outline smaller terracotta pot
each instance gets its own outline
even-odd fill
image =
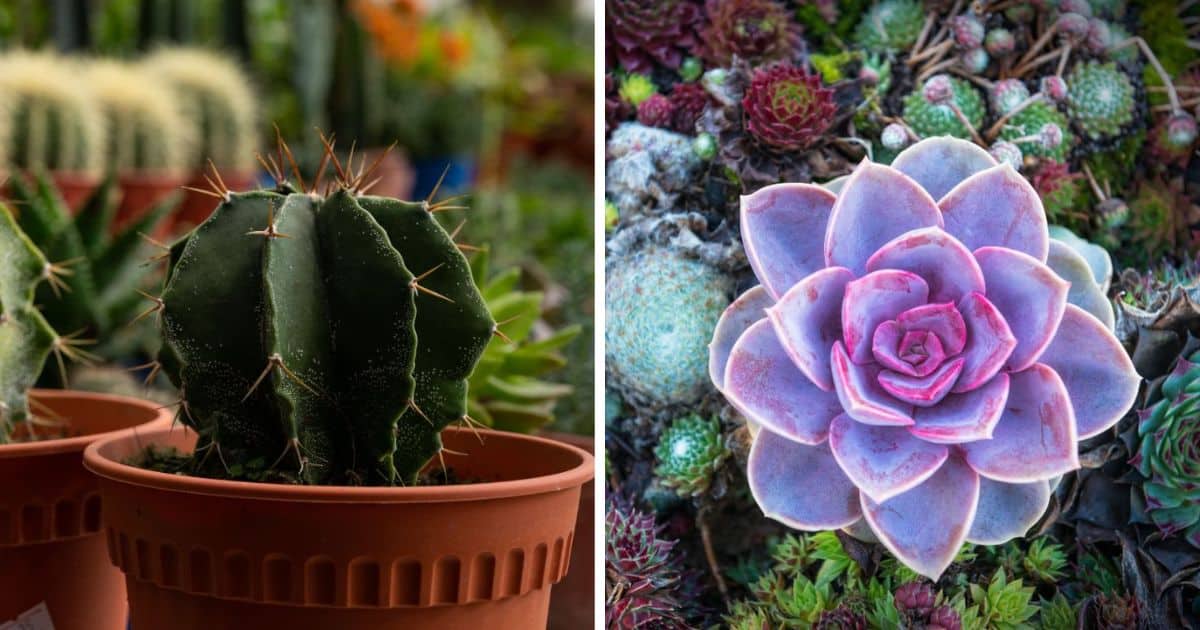
[[[171,413],[148,401],[95,393],[57,390],[34,390],[33,399],[67,421],[76,437],[0,445],[0,478],[13,482],[0,484],[0,625],[42,603],[46,605],[56,630],[116,630],[125,627],[127,605],[123,578],[108,560],[104,536],[100,536],[101,513],[97,480],[83,467],[81,454],[86,446],[97,439],[132,433],[131,428],[167,427],[171,420]]]
[[[101,178],[95,174],[79,171],[60,171],[51,171],[51,178],[67,206],[73,213],[77,213],[90,196],[100,184]]]
[[[72,213],[77,213],[87,199],[98,186],[101,180],[99,176],[83,171],[72,171],[60,170],[50,172],[50,177],[65,203]],[[0,183],[12,176],[30,177],[27,173],[0,173]],[[0,188],[0,195],[8,197],[10,193],[9,186],[5,182]]]
[[[127,223],[141,217],[155,205],[184,185],[187,177],[172,172],[160,171],[131,171],[117,175],[117,180],[121,193],[121,198],[111,228],[113,232],[117,231]],[[171,222],[169,218],[162,221],[156,234],[163,235],[169,231]]]
[[[183,198],[171,224],[171,233],[176,234],[183,234],[201,223],[208,218],[218,205],[218,200],[208,195],[192,190],[185,190]],[[256,172],[252,170],[243,172],[220,170],[221,179],[231,192],[242,192],[254,189],[256,185]],[[192,175],[186,186],[202,190],[210,187],[202,172],[198,171]]]
[[[297,630],[412,628],[522,630],[545,627],[551,586],[565,576],[575,539],[575,524],[581,486],[592,477],[592,457],[580,449],[542,438],[499,432],[449,429],[444,432],[445,462],[459,477],[484,481],[450,486],[382,487],[305,486],[227,481],[158,473],[122,463],[151,445],[175,447],[185,452],[194,447],[195,434],[175,427],[96,443],[85,452],[85,465],[100,477],[104,527],[112,560],[127,576],[132,627],[190,630],[255,627]]]
[[[594,622],[595,598],[595,562],[593,545],[595,526],[595,480],[589,480],[582,488],[576,527],[576,539],[581,542],[573,547],[570,560],[571,571],[563,581],[553,587],[551,598],[548,630],[573,630],[591,627]],[[543,432],[543,437],[568,444],[594,454],[595,436],[556,432]]]

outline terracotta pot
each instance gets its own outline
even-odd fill
[[[593,544],[595,528],[595,480],[589,480],[582,488],[575,531],[580,544],[573,546],[570,561],[571,571],[563,581],[553,587],[551,598],[548,630],[574,630],[591,627],[594,622],[595,598],[595,565]],[[556,432],[542,432],[542,437],[565,443],[594,454],[595,438],[591,436]]]
[[[104,526],[112,560],[126,573],[132,625],[135,629],[171,628],[179,630],[248,627],[298,630],[336,628],[416,628],[513,630],[545,627],[551,585],[560,581],[567,571],[581,486],[592,477],[592,457],[582,450],[545,439],[482,430],[483,446],[471,431],[447,429],[445,462],[460,476],[487,482],[435,487],[331,487],[234,482],[158,473],[121,463],[151,444],[188,450],[194,446],[195,435],[176,427],[95,443],[85,454],[85,465],[100,477]]]
[[[167,196],[181,188],[185,184],[186,176],[170,172],[150,171],[131,171],[117,175],[117,180],[121,195],[116,214],[111,227],[113,231],[117,231],[128,222],[139,218]],[[156,234],[161,236],[169,232],[171,220],[167,218],[161,222]]]
[[[44,602],[56,630],[114,630],[125,627],[126,609],[124,579],[108,560],[104,536],[100,536],[100,499],[96,479],[83,468],[81,454],[86,446],[95,440],[127,433],[132,427],[168,426],[172,414],[147,401],[95,393],[55,390],[34,390],[33,398],[67,421],[76,437],[0,445],[0,478],[11,481],[0,485],[0,625]]]
[[[83,171],[60,171],[50,171],[50,177],[65,203],[72,213],[77,213],[87,199],[100,183],[100,177],[94,174]],[[0,194],[7,198],[10,193],[9,186],[5,182],[0,188]],[[0,181],[4,181],[8,177],[17,175],[13,174],[0,173]],[[28,178],[30,174],[24,173],[20,175]]]
[[[101,180],[98,175],[80,171],[53,171],[50,176],[67,206],[73,213],[77,213],[86,201],[98,186]]]
[[[183,198],[171,224],[171,233],[180,234],[187,232],[207,219],[218,205],[218,201],[212,197],[192,190],[185,190]],[[223,182],[232,192],[242,192],[256,188],[256,171],[252,170],[242,172],[221,170],[220,174]],[[201,172],[196,172],[186,184],[189,188],[208,189],[209,185]]]

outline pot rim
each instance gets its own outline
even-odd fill
[[[189,176],[187,169],[173,168],[156,168],[154,169],[128,169],[117,172],[116,178],[119,186],[139,186],[150,187],[154,186],[177,187],[187,183]]]
[[[161,405],[150,401],[126,396],[79,390],[40,389],[36,388],[29,391],[32,397],[43,400],[71,398],[101,400],[143,409],[154,413],[156,417],[152,420],[116,430],[66,438],[58,438],[27,442],[0,444],[0,459],[50,455],[81,451],[91,443],[121,436],[156,422],[166,420],[169,416]]]
[[[511,480],[456,485],[403,487],[389,486],[309,486],[215,479],[171,474],[140,468],[115,460],[111,452],[131,440],[139,440],[139,446],[160,443],[164,437],[174,431],[193,432],[184,427],[171,426],[130,434],[108,436],[89,445],[84,452],[84,466],[95,475],[114,482],[140,486],[164,491],[239,499],[321,503],[439,503],[500,499],[553,492],[581,486],[594,477],[593,457],[583,450],[565,443],[528,435],[483,429],[476,431],[492,441],[534,442],[544,449],[566,451],[579,459],[572,467],[552,474]],[[467,429],[449,427],[443,432],[466,433]]]

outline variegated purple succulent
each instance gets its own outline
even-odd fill
[[[802,530],[848,528],[863,535],[869,529],[902,563],[936,580],[965,541],[993,545],[1024,534],[1046,509],[1054,478],[1078,467],[1077,441],[1107,430],[1129,410],[1140,380],[1107,323],[1069,302],[1070,285],[1046,261],[1079,256],[1049,237],[1041,200],[1024,178],[970,142],[943,137],[924,140],[901,152],[890,167],[864,160],[851,175],[830,185],[778,184],[742,198],[741,224],[746,253],[761,284],[742,295],[723,315],[709,350],[712,380],[755,429],[748,471],[752,493],[767,516]]]

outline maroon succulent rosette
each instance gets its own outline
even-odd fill
[[[745,129],[762,143],[780,151],[798,151],[811,145],[830,124],[836,112],[832,90],[822,87],[820,78],[802,69],[784,63],[755,70],[742,101]]]
[[[698,43],[697,33],[704,20],[703,10],[700,4],[691,0],[608,0],[605,4],[605,12],[607,32],[606,59],[617,61],[622,68],[630,72],[649,73],[658,65],[675,70]]]

